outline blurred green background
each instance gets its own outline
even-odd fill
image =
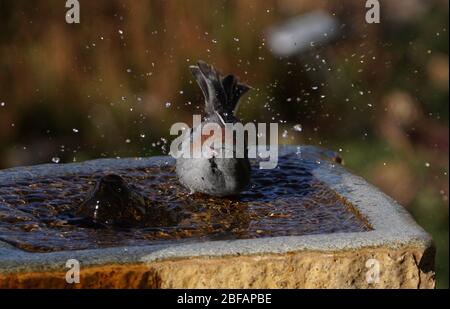
[[[365,1],[286,0],[192,1],[81,0],[81,24],[66,24],[64,1],[0,0],[0,168],[43,163],[64,163],[100,157],[141,156],[166,153],[170,142],[169,129],[173,122],[192,122],[192,113],[201,110],[204,101],[187,68],[201,58],[215,65],[225,73],[233,72],[255,88],[242,102],[239,115],[245,121],[280,122],[280,142],[314,144],[340,151],[348,168],[377,186],[401,203],[434,238],[437,248],[437,282],[439,288],[448,288],[448,188],[449,116],[448,89],[448,4],[448,0],[381,0],[381,24],[365,23]],[[339,21],[340,35],[333,41],[288,58],[275,57],[268,45],[268,29],[289,19],[314,10],[327,11]],[[301,125],[302,131],[292,129],[294,125]]]

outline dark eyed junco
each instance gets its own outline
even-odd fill
[[[209,136],[197,131],[202,129],[206,125],[219,128],[225,133],[225,124],[235,124],[241,122],[235,116],[239,101],[242,95],[248,91],[250,87],[239,82],[234,75],[220,76],[213,66],[207,64],[200,60],[197,66],[191,66],[190,69],[202,91],[205,98],[205,109],[206,115],[203,119],[201,125],[193,128],[187,136],[184,145],[188,144],[194,153],[197,147],[201,147],[202,157],[181,157],[177,158],[176,168],[179,181],[193,193],[197,192],[220,197],[237,195],[246,188],[250,181],[250,164],[248,159],[247,146],[245,143],[244,148],[240,153],[245,156],[237,155],[236,136],[224,134]],[[215,138],[214,145],[205,152],[203,147],[204,141]],[[200,142],[195,142],[195,137],[200,137]]]

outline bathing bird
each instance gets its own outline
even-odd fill
[[[243,191],[249,184],[251,171],[246,141],[237,141],[238,134],[226,134],[227,124],[235,125],[241,121],[235,116],[241,97],[251,89],[248,85],[239,82],[236,76],[230,74],[222,77],[214,67],[200,60],[195,66],[189,67],[204,96],[205,102],[205,113],[200,124],[190,130],[185,136],[181,148],[182,156],[178,156],[176,164],[176,170],[180,182],[193,193],[197,192],[219,197],[234,196]],[[205,133],[207,127],[213,134]],[[196,157],[194,153],[202,154]]]

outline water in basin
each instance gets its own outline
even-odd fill
[[[317,163],[313,160],[300,160],[294,153],[279,158],[279,167],[274,170],[261,170],[257,168],[257,162],[253,162],[252,183],[248,190],[236,198],[217,198],[196,194],[192,195],[178,183],[173,166],[129,168],[112,168],[94,173],[72,173],[55,177],[34,177],[17,181],[0,181],[0,240],[27,251],[36,252],[88,249],[123,246],[168,244],[212,240],[243,239],[267,237],[318,234],[344,232],[360,232],[370,230],[370,226],[355,210],[352,205],[314,177],[312,171]],[[151,221],[145,225],[122,227],[104,227],[81,224],[76,212],[100,178],[112,172],[120,176],[143,195],[151,200],[155,200],[177,214],[177,222]]]

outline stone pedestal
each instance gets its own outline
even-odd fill
[[[298,236],[290,236],[203,242],[155,246],[119,247],[102,249],[45,253],[32,253],[21,250],[0,241],[0,288],[7,288],[434,288],[434,250],[432,239],[413,220],[406,210],[361,178],[353,175],[331,159],[328,152],[312,147],[301,146],[302,155],[321,161],[313,172],[314,176],[352,204],[362,220],[367,220],[373,230],[362,232],[338,233]],[[0,171],[0,184],[7,179],[16,181],[58,173],[66,173],[80,171],[87,172],[120,166],[151,166],[157,162],[170,159],[158,157],[153,159],[108,159],[68,165],[49,165]],[[80,261],[80,284],[68,284],[65,279],[67,270],[66,263],[70,258]],[[297,147],[281,147],[281,153],[297,152]]]

